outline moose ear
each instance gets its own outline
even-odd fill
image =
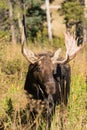
[[[61,48],[59,48],[54,54],[52,58],[50,59],[54,62],[58,59],[61,52]]]

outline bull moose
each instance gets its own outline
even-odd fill
[[[59,56],[61,49],[59,49],[54,53],[53,54],[48,52],[41,53],[36,55],[30,50],[26,50],[24,42],[22,45],[22,53],[24,56],[28,61],[30,63],[26,79],[24,88],[28,93],[32,94],[35,99],[39,99],[44,100],[48,102],[48,120],[50,120],[51,113],[52,113],[57,103],[58,104],[64,103],[66,106],[68,102],[68,99],[70,91],[70,82],[71,72],[69,62],[70,61],[75,57],[77,53],[81,50],[82,46],[77,46],[77,40],[68,32],[66,33],[65,34],[65,41],[66,51],[66,55],[65,59],[63,59],[59,58]],[[50,121],[48,121],[48,130],[50,127]]]

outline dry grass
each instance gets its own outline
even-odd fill
[[[54,0],[53,3],[53,4],[58,5],[59,5],[64,1],[62,0]]]
[[[53,17],[51,18],[53,19],[52,24],[52,31],[54,36],[59,36],[63,35],[64,31],[66,30],[65,27],[63,16],[61,16],[57,13],[59,12],[53,11],[52,14]]]
[[[87,128],[87,45],[86,48],[85,48],[78,54],[74,60],[70,62],[71,68],[71,89],[69,101],[67,109],[65,109],[63,114],[62,117],[62,121],[60,118],[60,113],[59,115],[60,110],[58,106],[58,108],[56,108],[56,112],[54,117],[53,120],[51,130],[56,130],[54,129],[61,130],[59,129],[66,130],[86,130]]]

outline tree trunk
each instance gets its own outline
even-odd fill
[[[12,43],[16,43],[16,39],[14,26],[13,15],[13,9],[11,0],[9,0],[9,14],[10,22],[10,26],[12,38]]]
[[[85,25],[84,26],[84,32],[83,30],[84,34],[84,42],[87,42],[87,24]],[[87,20],[87,0],[85,0],[84,5],[85,5],[84,12],[84,16]]]
[[[51,25],[51,21],[50,18],[51,20],[50,15],[49,4],[49,0],[46,0],[46,9],[47,19],[48,31],[49,40],[52,44],[52,34]]]
[[[25,9],[24,0],[21,0],[21,4],[18,0],[18,5],[20,8],[18,11],[17,15],[19,28],[20,32],[21,44],[26,44],[26,33],[25,20]],[[20,6],[21,5],[23,6]]]
[[[23,12],[23,23],[25,36],[26,38],[26,22],[25,9],[25,4],[24,0],[21,0]]]
[[[17,15],[18,15],[18,22],[20,31],[21,39],[21,44],[25,43],[26,45],[26,40],[24,28],[22,21],[22,19],[19,11]]]

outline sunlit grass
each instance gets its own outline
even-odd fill
[[[86,57],[85,57],[86,52],[85,50],[83,51],[70,63],[71,65],[71,87],[69,100],[67,109],[66,110],[64,115],[62,115],[63,121],[63,126],[60,125],[60,120],[59,109],[56,109],[56,112],[53,119],[52,126],[51,130],[56,130],[54,129],[61,130],[59,129],[68,130],[86,130],[87,128],[87,66],[86,68],[87,64]]]

